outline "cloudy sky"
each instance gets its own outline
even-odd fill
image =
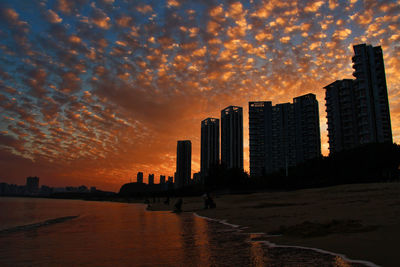
[[[317,95],[320,111],[322,150],[324,155],[328,154],[324,92],[323,87],[337,79],[352,78],[352,45],[362,43],[383,46],[394,141],[400,141],[400,1],[359,0],[301,1],[250,0],[246,1],[182,0],[151,0],[145,1],[111,0],[2,0],[0,4],[0,182],[24,184],[26,175],[40,176],[40,183],[52,186],[79,185],[96,186],[102,189],[117,191],[121,184],[135,180],[137,171],[144,171],[146,181],[148,173],[154,173],[157,181],[160,174],[173,175],[175,170],[176,140],[192,139],[192,169],[199,172],[200,156],[200,121],[208,117],[219,117],[221,110],[230,104],[244,107],[245,169],[248,170],[248,101],[269,100],[274,104],[292,101],[294,97],[311,92]]]

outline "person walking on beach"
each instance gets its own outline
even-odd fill
[[[174,206],[175,207],[174,212],[178,213],[181,212],[182,212],[182,206],[183,202],[182,198],[179,198],[176,202]]]

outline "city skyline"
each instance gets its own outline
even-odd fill
[[[393,139],[397,144],[400,140],[400,59],[398,45],[400,38],[398,1],[293,1],[289,3],[277,1],[137,1],[133,3],[118,0],[112,1],[10,1],[0,3],[0,88],[0,158],[1,182],[21,184],[26,176],[39,176],[44,183],[51,186],[89,184],[116,192],[120,185],[135,179],[137,172],[154,173],[156,184],[160,174],[171,176],[175,168],[176,152],[176,140],[191,139],[193,157],[192,173],[200,171],[200,121],[208,117],[218,118],[222,109],[228,105],[243,106],[244,170],[249,172],[248,102],[267,100],[274,104],[289,102],[293,97],[309,93],[315,94],[319,103],[322,153],[327,156],[329,152],[323,87],[339,79],[352,79],[352,45],[364,43],[382,47],[386,71]]]

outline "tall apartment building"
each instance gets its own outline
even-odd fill
[[[221,163],[225,165],[228,168],[236,168],[243,169],[243,114],[242,107],[234,106],[229,106],[221,111]]]
[[[177,142],[177,155],[176,166],[175,187],[177,188],[181,188],[189,184],[191,176],[191,141],[189,140],[182,140]]]
[[[300,96],[293,99],[293,103],[295,124],[296,133],[295,137],[296,163],[304,162],[304,161],[319,157],[321,156],[321,141],[320,134],[319,113],[319,109],[318,102],[314,94],[305,94],[307,95]]]
[[[138,172],[137,175],[137,183],[143,183],[143,172]]]
[[[358,131],[356,111],[356,99],[354,87],[355,87],[355,81],[350,79],[345,79],[343,80],[338,80],[324,87],[326,90],[326,112],[327,112],[329,147],[331,153],[353,148],[359,145]]]
[[[272,171],[271,160],[272,162],[272,133],[271,129],[272,121],[272,103],[269,101],[259,101],[255,102],[249,102],[249,140],[250,152],[250,176],[260,176],[264,174],[268,173]]]
[[[318,103],[314,94],[308,94],[293,99],[293,104],[289,103],[278,104],[273,107],[271,101],[255,102],[249,102],[249,134],[250,156],[250,176],[258,176],[296,165],[309,159],[318,158],[321,154]]]
[[[166,176],[164,175],[160,175],[160,184],[165,184],[166,182]]]
[[[148,183],[149,185],[153,185],[154,183],[154,174],[149,174],[148,177]]]
[[[207,118],[201,122],[201,174],[203,177],[208,175],[208,172],[211,166],[219,163],[219,119],[211,118]]]
[[[365,44],[353,45],[355,55],[352,58],[355,80],[338,80],[326,86],[326,103],[328,124],[329,142],[329,147],[330,153],[341,151],[345,149],[349,149],[365,143],[375,143],[392,142],[392,134],[386,82],[382,50],[380,46],[374,47]]]
[[[272,150],[272,155],[271,170],[276,171],[282,169],[286,169],[287,167],[296,165],[295,142],[294,137],[296,133],[293,108],[293,105],[289,103],[284,103],[273,106],[272,111],[272,123],[271,127],[272,137],[272,144],[271,142]]]

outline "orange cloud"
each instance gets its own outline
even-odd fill
[[[46,16],[47,18],[50,23],[60,23],[62,22],[62,18],[59,17],[58,14],[53,11],[54,10],[49,9],[48,11],[47,9]]]

